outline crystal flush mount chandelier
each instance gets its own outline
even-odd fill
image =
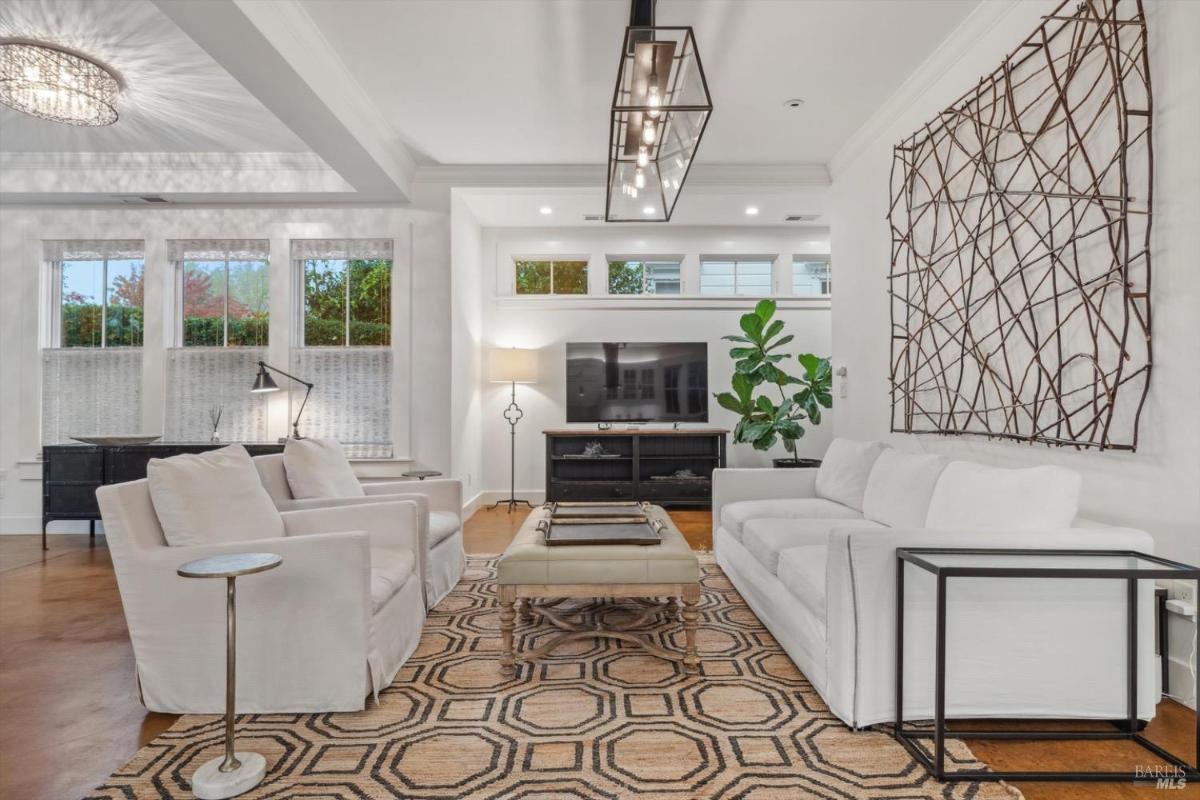
[[[116,102],[120,91],[120,82],[112,72],[84,56],[49,45],[24,41],[2,40],[0,44],[0,102],[16,110],[47,120],[77,126],[106,126],[118,121]]]
[[[691,27],[654,27],[652,3],[650,7],[648,25],[633,24],[626,29],[612,107],[607,182],[606,221],[669,221],[712,110],[711,99]],[[645,18],[645,5],[633,0],[633,23]]]

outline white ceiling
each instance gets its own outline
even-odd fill
[[[621,0],[409,0],[405,2],[365,2],[361,0],[302,0],[303,7],[384,116],[415,153],[442,164],[572,164],[604,162],[609,108],[629,2]],[[823,163],[978,4],[973,0],[659,0],[658,25],[693,25],[713,99],[714,112],[696,163]],[[801,110],[789,110],[783,102],[796,96],[806,100]]]
[[[0,5],[0,36],[28,38],[73,48],[115,69],[125,85],[118,108],[120,120],[112,126],[95,128],[74,127],[41,120],[0,106],[0,150],[11,152],[305,152],[309,148],[155,6],[150,0],[4,0]]]

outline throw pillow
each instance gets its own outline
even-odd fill
[[[865,518],[896,528],[925,528],[930,501],[939,478],[949,462],[947,458],[934,454],[911,454],[888,448],[878,457],[870,473],[863,499],[863,511]]]
[[[1015,469],[990,466],[971,462],[953,461],[945,468],[933,492],[925,526],[935,530],[962,530],[1001,529],[1025,531],[1069,529],[1077,514],[1081,487],[1081,475],[1071,470],[1056,466],[1041,466]]]
[[[839,503],[862,512],[864,493],[873,464],[887,446],[880,442],[865,442],[836,438],[830,445],[818,470],[815,483],[816,495]]]
[[[147,466],[147,479],[152,502],[168,546],[190,546],[280,537],[284,535],[283,521],[261,482],[249,454],[242,445],[234,445],[203,453],[181,455],[165,459],[151,459]]]
[[[359,497],[366,495],[355,475],[340,443],[332,439],[288,439],[284,451],[284,464],[289,486],[295,499]]]

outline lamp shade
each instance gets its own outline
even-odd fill
[[[265,366],[260,366],[251,390],[252,393],[262,393],[279,391],[278,385],[267,371]]]
[[[506,348],[495,348],[490,351],[488,362],[488,378],[490,382],[507,383],[511,382],[522,383],[536,383],[538,375],[538,351],[530,349]]]

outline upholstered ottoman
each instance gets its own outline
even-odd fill
[[[582,638],[605,637],[631,642],[657,657],[682,663],[686,672],[697,672],[700,663],[696,650],[700,570],[696,555],[662,508],[651,505],[646,512],[649,519],[662,521],[660,545],[592,544],[547,546],[537,524],[549,516],[549,509],[535,507],[498,562],[497,577],[502,639],[501,673],[514,675],[516,659],[513,648],[513,636],[518,603],[524,618],[542,617],[564,632],[521,657],[521,661],[538,659],[564,643]],[[645,608],[636,618],[621,626],[585,627],[571,621],[553,609],[559,602],[570,599],[632,599]],[[685,653],[671,652],[630,631],[663,611],[672,615],[681,601],[686,647]],[[547,601],[532,605],[532,599]]]

